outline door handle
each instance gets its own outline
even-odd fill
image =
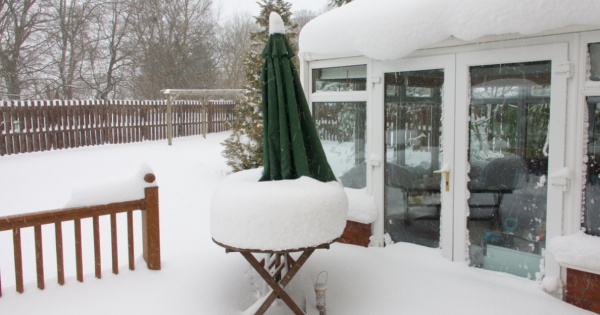
[[[445,191],[449,191],[449,183],[450,171],[448,166],[446,165],[448,164],[444,164],[442,168],[442,169],[434,171],[433,173],[436,174],[443,174],[445,179]]]

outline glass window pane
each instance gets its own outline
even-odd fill
[[[548,134],[550,94],[551,61],[505,64],[471,67],[472,94],[470,108],[469,148],[470,180],[468,187],[470,192],[468,225],[470,241],[470,262],[474,266],[497,271],[502,271],[533,279],[539,268],[542,251],[545,245]]]
[[[408,242],[431,247],[439,247],[441,202],[440,185],[440,175],[432,173],[440,168],[442,129],[442,96],[444,77],[442,69],[408,72],[385,73],[385,142],[386,148],[384,209],[385,219],[385,230],[394,242]]]
[[[587,141],[587,165],[586,184],[584,190],[584,217],[582,221],[582,226],[589,235],[600,236],[600,97],[588,97],[588,121],[589,123],[587,132],[588,136]]]
[[[591,71],[590,72],[590,79],[593,81],[600,81],[600,43],[593,43],[588,45],[588,47],[590,58]]]
[[[328,161],[332,168],[336,176],[340,178],[345,187],[356,188],[362,188],[366,187],[366,164],[365,160],[366,136],[366,102],[318,102],[313,104],[313,115]]]
[[[366,91],[366,65],[358,65],[356,66],[350,66],[314,69],[312,72],[313,75],[312,92],[325,91]]]

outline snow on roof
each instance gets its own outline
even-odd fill
[[[600,0],[426,0],[355,0],[350,3],[321,15],[307,24],[302,30],[300,36],[300,54],[337,55],[362,55],[380,60],[388,60],[401,58],[420,48],[437,43],[452,36],[462,40],[473,40],[489,35],[499,35],[516,33],[525,35],[534,34],[575,25],[600,25]]]

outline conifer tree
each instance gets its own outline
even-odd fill
[[[234,120],[231,125],[232,135],[222,143],[225,147],[222,154],[227,159],[226,163],[236,172],[242,170],[256,168],[263,164],[263,127],[261,101],[261,71],[264,60],[261,54],[268,39],[269,17],[271,12],[277,12],[282,18],[286,27],[286,35],[290,43],[297,35],[297,25],[292,23],[291,4],[283,0],[263,0],[258,3],[261,9],[259,14],[255,19],[261,30],[251,33],[251,47],[246,56],[244,62],[246,79],[248,83],[245,87],[245,99],[234,108]]]
[[[353,0],[330,0],[330,5],[333,6],[341,6],[345,4],[349,3]]]

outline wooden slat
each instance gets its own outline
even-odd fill
[[[66,102],[62,101],[57,108],[58,108],[59,112],[58,119],[59,127],[58,147],[59,149],[63,149],[68,148],[68,142],[69,140],[67,126],[67,118],[68,120],[67,113]]]
[[[123,107],[120,101],[117,101],[118,105],[116,108],[116,130],[115,128],[116,134],[116,143],[124,143],[123,138]]]
[[[75,221],[74,219],[75,235],[75,240],[76,262],[76,267],[77,279],[79,282],[83,282],[83,270],[82,253],[81,230],[81,221],[80,219],[76,219]]]
[[[15,102],[15,108],[16,110],[15,115],[16,121],[19,121],[21,131],[15,134],[16,135],[16,139],[15,146],[16,144],[15,152],[18,153],[25,153],[26,151],[26,140],[24,136],[23,128],[25,123],[24,114],[24,106],[22,101],[19,101]]]
[[[38,152],[42,150],[40,150],[39,139],[40,135],[39,128],[39,115],[38,108],[39,110],[38,101],[30,101],[30,112],[31,118],[30,116],[31,122],[30,130],[32,141],[32,152]]]
[[[22,293],[24,292],[23,275],[22,253],[21,246],[21,240],[20,229],[13,229],[13,240],[14,254],[15,270],[15,274],[16,288],[17,292]]]
[[[57,122],[56,124],[57,118],[57,104],[53,101],[48,104],[47,111],[47,125],[49,136],[49,141],[48,145],[47,150],[56,149],[58,148],[58,139]]]
[[[80,146],[80,140],[79,133],[80,129],[79,122],[78,101],[70,101],[68,107],[69,111],[70,129],[71,139],[70,144],[71,148],[75,148]]]
[[[102,277],[101,274],[101,257],[100,236],[99,223],[99,219],[96,215],[93,218],[93,230],[94,246],[95,268],[95,274],[96,278],[100,279]]]
[[[133,219],[133,212],[128,210],[127,215],[127,219],[128,241],[128,253],[129,267],[130,271],[135,269],[134,254],[134,240]]]
[[[114,274],[118,274],[119,273],[118,266],[118,254],[117,233],[117,219],[116,214],[112,214],[110,215],[111,227],[111,238],[112,260],[112,269]]]
[[[59,285],[64,285],[65,281],[64,274],[64,258],[63,243],[62,230],[62,226],[61,222],[56,222],[55,225],[56,250],[57,264],[57,277]]]
[[[104,129],[105,127],[104,136],[105,137],[104,144],[109,143],[113,144],[115,143],[113,137],[113,129],[112,131],[113,122],[112,118],[113,114],[113,109],[114,107],[111,100],[104,109],[104,118],[105,122]]]
[[[69,140],[67,143],[67,147],[69,148],[73,148],[77,147],[76,130],[77,126],[76,126],[74,101],[70,101],[66,103],[67,124]]]
[[[48,114],[50,103],[46,101],[41,104],[40,112],[41,116],[40,121],[40,132],[44,132],[43,133],[40,138],[41,142],[41,151],[45,151],[51,149],[51,137],[50,133],[49,114]]]
[[[14,111],[15,111],[13,106],[10,101],[7,106],[9,106],[7,110],[6,117],[7,117],[5,130],[6,130],[6,142],[7,154],[9,155],[15,153],[16,153],[13,145],[14,141],[13,132]]]
[[[59,221],[63,222],[78,219],[89,218],[91,217],[142,209],[144,203],[144,199],[129,201],[104,205],[54,210],[16,215],[3,217],[0,221],[0,231],[26,227],[31,227],[37,225],[51,224]]]
[[[7,155],[6,142],[6,137],[5,133],[9,132],[8,131],[6,116],[7,106],[7,102],[3,101],[0,101],[0,156]]]
[[[42,230],[40,225],[34,227],[35,242],[36,260],[37,281],[37,285],[39,289],[43,290],[45,287],[44,276],[43,257],[42,234]]]
[[[21,132],[23,136],[22,141],[25,143],[22,147],[24,152],[33,152],[33,138],[31,122],[31,109],[28,101],[23,101],[21,104],[22,117],[21,115],[22,132]]]

